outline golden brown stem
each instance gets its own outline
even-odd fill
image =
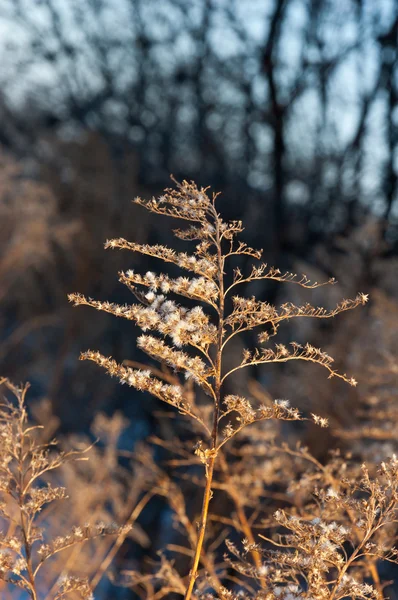
[[[37,596],[35,583],[35,579],[32,565],[31,554],[31,548],[30,544],[28,540],[28,536],[24,518],[21,507],[20,506],[21,512],[21,528],[23,536],[26,557],[26,561],[28,576],[30,584],[30,590],[29,590],[32,600],[37,600]]]
[[[190,600],[198,572],[198,567],[204,539],[207,521],[209,505],[212,496],[212,492],[211,488],[213,476],[215,457],[211,457],[207,463],[206,476],[206,485],[203,499],[201,519],[199,530],[198,538],[191,570],[190,573],[190,579],[185,596],[185,600]]]
[[[370,573],[374,583],[376,591],[377,591],[380,599],[384,599],[383,587],[381,583],[376,563],[373,561],[369,561],[369,565],[368,563]]]
[[[24,508],[25,500],[24,487],[24,459],[23,455],[25,447],[24,424],[24,417],[25,413],[21,411],[21,416],[19,422],[19,429],[20,445],[18,453],[19,489],[18,500],[20,516],[21,529],[25,551],[27,569],[30,586],[29,592],[32,600],[37,600],[37,595],[35,581],[35,577],[32,565],[31,550],[31,544],[29,538],[29,533],[30,525],[25,521]],[[24,393],[22,394],[21,406],[24,399]]]
[[[190,600],[198,572],[198,568],[204,540],[207,522],[210,501],[212,497],[212,483],[215,463],[217,456],[217,447],[219,416],[220,411],[222,378],[221,376],[222,368],[222,353],[224,330],[224,258],[222,254],[221,242],[220,219],[213,205],[212,212],[216,229],[216,242],[218,266],[219,297],[218,316],[218,329],[215,367],[215,377],[214,390],[215,404],[213,416],[213,429],[211,437],[211,447],[213,452],[206,461],[206,484],[203,498],[202,509],[199,533],[189,579],[187,590],[185,596],[185,600]]]
[[[221,452],[220,459],[221,467],[228,478],[228,492],[235,506],[237,516],[241,530],[244,534],[250,544],[254,546],[255,544],[255,539],[249,522],[245,514],[244,506],[240,500],[238,491],[232,480],[229,477],[228,468],[228,464],[224,455]],[[256,549],[252,549],[251,553],[255,567],[259,570],[262,565],[261,554]],[[265,588],[266,583],[264,578],[260,578],[261,587]]]
[[[109,566],[126,538],[128,534],[127,530],[120,533],[112,547],[104,558],[101,564],[95,573],[91,581],[90,587],[94,591],[98,585]],[[132,511],[125,524],[128,525],[133,525],[142,511],[153,496],[154,494],[151,490],[145,494]]]
[[[255,541],[252,530],[248,521],[243,507],[238,497],[233,497],[238,518],[242,531],[250,544],[255,546]],[[251,551],[252,559],[258,571],[262,565],[261,555],[259,551],[253,548]],[[266,588],[266,582],[264,578],[260,578],[260,581],[262,588]]]

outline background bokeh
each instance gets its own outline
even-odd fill
[[[130,422],[120,443],[129,450],[150,434],[169,435],[154,413],[158,403],[121,387],[93,366],[78,361],[79,352],[91,347],[120,360],[145,360],[135,348],[136,329],[130,324],[87,308],[74,309],[67,303],[67,293],[77,291],[99,299],[129,303],[131,296],[116,280],[120,268],[148,269],[153,264],[139,256],[102,250],[105,239],[122,236],[140,242],[172,244],[170,223],[148,214],[130,202],[137,194],[149,198],[170,184],[170,174],[222,192],[218,205],[225,218],[244,220],[248,244],[263,248],[266,261],[283,269],[305,272],[315,280],[335,276],[340,282],[329,291],[323,289],[303,298],[290,290],[261,285],[249,291],[278,303],[284,301],[330,303],[360,291],[371,294],[370,308],[339,318],[338,324],[296,326],[285,334],[333,350],[343,371],[352,371],[361,384],[355,392],[317,378],[317,370],[304,377],[300,369],[250,373],[273,393],[309,408],[318,405],[342,427],[352,426],[353,407],[370,395],[368,382],[361,383],[367,364],[392,356],[397,331],[398,273],[398,6],[396,0],[2,0],[0,4],[0,373],[17,382],[31,381],[31,397],[48,398],[59,421],[58,432],[87,433],[96,413],[122,411]],[[145,517],[147,530],[157,531],[159,546],[166,537],[171,520],[155,505]],[[312,442],[321,455],[329,442],[324,435]],[[387,389],[396,391],[396,379]]]

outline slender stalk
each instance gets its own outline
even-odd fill
[[[25,496],[24,473],[24,449],[25,444],[24,427],[25,412],[22,409],[19,425],[20,446],[18,450],[19,489],[18,500],[20,515],[21,529],[25,551],[26,563],[30,588],[29,592],[32,600],[37,600],[37,596],[34,573],[32,564],[31,553],[31,545],[29,541],[29,536],[30,524],[25,522],[24,508]]]
[[[112,547],[104,558],[101,564],[96,571],[91,581],[91,588],[93,592],[98,585],[102,578],[127,536],[128,532],[126,531],[119,534],[115,542]],[[133,525],[142,511],[154,494],[153,491],[148,491],[142,498],[132,511],[125,524],[128,525]]]
[[[358,557],[373,533],[371,529],[368,529],[362,541],[357,548],[355,548],[353,552],[349,558],[344,564],[339,571],[338,577],[337,577],[333,588],[330,595],[330,600],[335,600],[338,589],[342,581],[344,576],[348,570]]]
[[[253,533],[250,525],[245,513],[245,511],[239,498],[235,494],[233,497],[238,518],[242,531],[250,544],[255,546],[255,541]],[[259,572],[262,565],[261,555],[259,551],[253,548],[250,552],[254,563],[254,564]],[[262,588],[266,588],[266,583],[265,579],[261,576],[260,581]]]
[[[368,559],[367,562],[368,563],[369,571],[371,575],[376,589],[380,599],[382,600],[384,598],[383,587],[381,583],[380,578],[377,567],[376,562]]]
[[[190,600],[198,572],[198,568],[205,534],[208,514],[209,505],[212,495],[212,489],[211,489],[214,467],[215,457],[211,457],[207,463],[206,478],[206,485],[203,498],[201,519],[198,538],[190,574],[189,584],[188,585],[185,596],[185,600]]]
[[[242,503],[240,499],[238,491],[232,480],[228,478],[228,485],[228,492],[234,503],[238,520],[242,531],[250,544],[255,545],[255,539],[250,524],[248,520]],[[256,549],[252,549],[251,553],[254,564],[259,571],[262,565],[261,554]],[[220,455],[221,467],[226,475],[228,476],[228,464],[222,452]],[[264,578],[260,578],[260,583],[263,588],[266,586],[266,582]]]
[[[27,569],[30,586],[30,593],[32,600],[37,600],[37,595],[35,583],[35,579],[32,565],[31,554],[31,548],[30,544],[28,540],[28,535],[24,517],[23,513],[23,509],[20,505],[21,527],[24,543],[26,558]]]
[[[221,401],[222,371],[222,350],[224,330],[224,258],[222,254],[220,223],[219,217],[214,207],[212,211],[214,217],[216,229],[216,243],[218,268],[219,293],[217,346],[216,351],[214,393],[215,404],[213,418],[213,428],[211,436],[211,448],[212,452],[206,462],[206,484],[203,497],[201,517],[200,521],[199,532],[188,585],[185,596],[185,600],[190,600],[198,573],[198,568],[204,540],[210,503],[213,494],[212,489],[212,483],[215,463],[217,456],[217,446],[219,419]]]

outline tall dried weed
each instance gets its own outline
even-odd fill
[[[129,288],[139,302],[124,306],[71,293],[70,300],[76,305],[87,305],[133,322],[144,331],[136,342],[142,351],[161,364],[160,368],[119,363],[97,351],[85,351],[80,358],[93,361],[124,384],[149,393],[174,408],[185,418],[196,442],[179,439],[152,441],[174,456],[169,462],[179,474],[173,480],[154,462],[147,450],[135,457],[157,480],[157,493],[168,498],[181,535],[177,544],[171,540],[161,555],[160,564],[148,572],[132,571],[125,573],[141,598],[186,597],[230,599],[326,599],[383,597],[385,584],[380,575],[381,560],[396,562],[394,543],[397,531],[398,463],[394,454],[377,467],[364,465],[352,453],[335,451],[324,464],[299,443],[292,446],[283,441],[283,421],[312,420],[317,426],[328,427],[327,418],[316,414],[304,415],[285,400],[274,400],[257,384],[251,383],[247,394],[229,393],[235,377],[241,370],[262,365],[303,361],[319,365],[332,376],[356,387],[356,379],[337,370],[330,355],[308,343],[272,343],[282,324],[293,319],[329,319],[366,303],[368,295],[360,293],[352,300],[342,300],[332,309],[287,302],[278,307],[261,300],[239,296],[236,288],[257,281],[289,282],[309,291],[324,285],[256,262],[246,274],[232,261],[247,260],[261,261],[261,253],[239,239],[243,229],[240,221],[224,222],[215,208],[217,195],[209,196],[207,190],[186,181],[149,202],[137,197],[136,203],[155,213],[188,222],[188,228],[173,231],[177,238],[194,244],[193,253],[179,252],[165,246],[134,243],[121,238],[108,241],[105,247],[124,249],[139,253],[192,273],[189,277],[150,271],[142,275],[130,270],[119,274],[120,281]],[[227,349],[239,335],[258,329],[258,346],[244,351],[240,361],[227,367]],[[203,488],[202,505],[197,526],[183,488]],[[185,306],[173,299],[177,295],[189,300]]]

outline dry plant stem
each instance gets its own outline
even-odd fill
[[[333,589],[331,590],[330,600],[335,600],[339,586],[344,576],[352,565],[358,558],[363,556],[366,558],[367,554],[366,549],[366,545],[371,538],[375,530],[380,527],[380,520],[379,524],[373,527],[368,526],[365,534],[361,542],[348,559],[340,570]],[[370,572],[376,586],[377,591],[381,592],[381,599],[383,596],[382,587],[376,567],[373,562],[374,569],[370,569]],[[376,508],[373,503],[373,512]],[[368,567],[369,569],[369,562]]]
[[[377,567],[376,561],[367,558],[367,561],[368,567],[376,589],[380,598],[380,599],[384,599],[383,586],[381,583]]]
[[[253,545],[255,544],[255,540],[250,525],[248,521],[243,507],[238,497],[234,495],[233,498],[239,521],[242,531],[250,544]],[[259,570],[262,565],[261,556],[257,550],[253,549],[251,553],[255,566]],[[264,578],[260,578],[261,587],[265,588],[266,583]]]
[[[123,543],[127,535],[127,531],[119,534],[113,546],[103,560],[92,579],[90,586],[93,591],[94,591]],[[133,525],[146,505],[154,495],[154,491],[148,491],[134,508],[125,524],[128,525]]]
[[[206,466],[206,485],[203,498],[202,510],[198,538],[192,565],[189,582],[185,596],[185,600],[190,600],[198,572],[198,568],[206,529],[209,505],[212,496],[212,492],[211,488],[214,469],[215,457],[210,457]]]
[[[21,500],[21,506],[20,504],[21,512],[21,528],[23,536],[25,550],[26,556],[26,561],[28,574],[30,585],[30,595],[33,600],[37,600],[37,595],[36,591],[34,574],[32,566],[31,555],[31,548],[28,540],[27,529],[25,522],[24,516],[21,507],[23,503],[23,500]]]
[[[246,516],[244,508],[240,499],[238,491],[232,481],[230,481],[228,491],[235,505],[236,512],[240,527],[245,536],[250,544],[254,546],[255,545],[255,541],[251,526]],[[262,565],[261,554],[257,550],[253,549],[251,553],[254,564],[258,570]],[[228,464],[222,452],[220,456],[221,467],[226,474],[228,474]],[[264,578],[260,578],[260,584],[265,589],[266,583]]]
[[[190,574],[190,578],[185,596],[185,600],[190,600],[198,572],[198,568],[205,535],[210,501],[213,495],[212,488],[212,482],[215,462],[217,455],[217,443],[221,396],[221,389],[222,381],[221,377],[222,361],[222,352],[224,321],[224,265],[225,259],[222,254],[221,243],[221,234],[220,230],[219,217],[214,206],[214,199],[212,212],[214,217],[216,229],[216,238],[218,269],[219,294],[217,345],[215,367],[215,403],[213,419],[213,427],[211,445],[213,453],[207,460],[206,467],[206,484],[203,499],[199,533],[196,547]]]
[[[29,539],[29,525],[26,521],[24,513],[25,496],[24,492],[25,488],[24,473],[24,434],[24,423],[23,425],[24,412],[21,411],[19,423],[21,438],[21,443],[18,449],[19,490],[18,499],[18,503],[20,512],[21,528],[26,558],[26,563],[30,587],[29,592],[32,600],[37,600],[37,594],[31,556],[31,545]],[[23,391],[21,402],[21,406],[25,399],[25,390]]]

